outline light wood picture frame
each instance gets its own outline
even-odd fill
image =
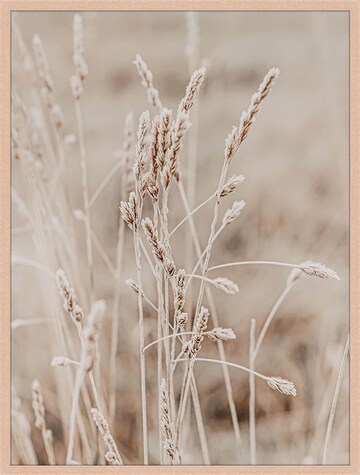
[[[1,146],[0,173],[1,180],[0,195],[0,249],[0,298],[1,302],[0,363],[0,391],[1,395],[0,416],[0,474],[103,474],[190,474],[194,475],[231,474],[321,474],[325,475],[360,474],[360,317],[359,313],[360,303],[359,293],[360,285],[360,160],[359,156],[360,148],[360,67],[360,2],[356,0],[272,0],[104,0],[80,0],[76,1],[64,0],[0,0],[1,26],[1,131],[0,142]],[[349,121],[348,125],[349,135],[348,143],[349,157],[342,156],[343,161],[349,160],[348,205],[345,205],[345,212],[349,209],[349,241],[345,243],[349,250],[349,259],[344,267],[349,269],[350,276],[348,281],[349,303],[349,339],[344,352],[345,341],[341,341],[342,347],[336,349],[336,364],[341,363],[342,371],[347,364],[349,371],[349,464],[327,465],[314,464],[310,459],[302,464],[288,465],[263,465],[259,464],[223,465],[155,465],[126,464],[122,466],[109,465],[39,465],[13,464],[11,457],[11,415],[14,408],[11,392],[11,377],[12,359],[15,353],[21,351],[21,347],[13,347],[11,335],[11,312],[18,304],[11,299],[11,293],[17,282],[11,281],[12,266],[11,204],[13,199],[11,193],[11,162],[14,151],[11,142],[12,127],[11,118],[11,102],[14,92],[11,75],[12,69],[12,50],[14,46],[11,41],[12,17],[13,13],[38,12],[43,11],[60,12],[84,12],[99,11],[108,13],[126,11],[131,12],[192,11],[234,14],[240,12],[283,14],[287,12],[298,13],[314,12],[323,13],[329,12],[346,14],[348,19],[349,49],[349,98],[344,92],[344,100],[349,100]],[[306,268],[306,262],[296,267],[296,272],[328,278],[334,277],[330,268],[316,267],[312,261]],[[259,377],[263,377],[271,388],[290,395],[293,391],[292,386],[261,373]],[[212,284],[231,294],[239,289],[232,281],[209,281],[206,271],[200,284],[200,293],[202,282],[206,279]],[[90,364],[89,359],[95,350],[91,348],[92,332],[96,327],[96,323],[84,336],[89,345],[84,347],[81,358],[84,356],[84,367]],[[160,99],[145,71],[143,77],[149,98],[155,105]],[[331,382],[332,404],[328,411],[333,411],[337,402],[336,391],[340,388],[341,378],[332,378]],[[242,141],[233,131],[233,137],[229,136],[227,148],[229,155],[231,147],[236,149]],[[272,71],[266,78],[270,86],[263,83],[261,93],[266,97],[272,85],[272,74],[276,76],[277,72]],[[69,284],[64,276],[58,274],[58,281],[62,281],[65,302],[69,294]],[[81,88],[81,70],[82,64],[80,59],[77,85],[73,84],[73,95],[77,87]],[[167,270],[166,265],[171,265],[163,255],[164,267],[164,272],[173,277],[171,269]],[[77,307],[69,312],[77,325]],[[140,339],[140,367],[145,345]],[[153,233],[153,237],[146,235],[152,247],[157,247]],[[141,286],[137,291],[138,301],[142,300]],[[95,323],[97,311],[102,312],[91,307]],[[134,238],[135,250],[141,243]],[[131,212],[127,223],[133,226]],[[164,252],[160,247],[154,253],[158,255]],[[188,380],[190,392],[192,366]],[[122,133],[122,125],[118,124],[120,138]],[[110,260],[107,267],[117,266]],[[251,82],[251,87],[258,84],[256,79]],[[81,148],[81,129],[78,133]],[[257,340],[253,344],[253,350],[256,349]],[[335,168],[334,180],[338,179]],[[144,109],[152,107],[146,105],[144,100]],[[245,102],[238,106],[247,107]],[[253,97],[252,107],[257,99]],[[76,304],[76,296],[71,304]],[[38,390],[33,385],[33,393]],[[139,285],[133,282],[130,287]],[[215,341],[221,338],[212,336]],[[142,65],[138,63],[138,67],[141,71]],[[45,434],[44,441],[46,446],[46,427]],[[176,178],[176,169],[172,175]],[[28,359],[28,354],[24,353],[24,357]],[[253,124],[250,119],[249,127]],[[84,248],[90,243],[86,242]],[[303,69],[299,74],[304,74]],[[345,188],[344,195],[348,192]],[[242,179],[238,178],[239,184]]]

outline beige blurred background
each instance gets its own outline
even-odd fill
[[[339,272],[341,282],[304,278],[292,291],[274,319],[257,361],[257,369],[266,374],[282,375],[294,381],[299,393],[295,399],[286,398],[257,383],[257,443],[259,464],[320,464],[329,410],[341,357],[348,331],[349,305],[349,20],[346,12],[202,12],[198,14],[200,33],[200,59],[208,68],[199,103],[198,140],[196,204],[200,203],[215,190],[222,163],[225,138],[246,107],[269,67],[278,66],[281,74],[250,134],[232,165],[230,174],[245,174],[246,180],[236,193],[236,198],[245,200],[247,205],[240,219],[227,228],[215,246],[211,261],[213,265],[236,260],[275,260],[296,263],[309,259],[325,263]],[[186,20],[184,12],[87,12],[83,14],[85,27],[85,56],[90,68],[82,100],[91,194],[115,163],[114,151],[121,146],[124,118],[132,110],[136,121],[143,109],[150,109],[133,61],[139,52],[151,68],[164,105],[176,109],[190,76],[185,54]],[[227,297],[215,292],[222,326],[232,326],[238,339],[226,344],[228,360],[247,365],[250,318],[256,318],[259,330],[271,307],[283,289],[288,275],[287,268],[253,267],[222,269],[221,273],[239,284],[239,295]],[[12,15],[28,46],[36,33],[43,39],[54,80],[57,99],[64,109],[66,133],[76,132],[74,106],[68,79],[72,72],[72,12],[23,12]],[[134,463],[141,461],[141,453],[135,433],[141,429],[138,407],[132,403],[138,396],[137,323],[136,300],[124,285],[123,294],[124,316],[121,326],[118,361],[118,424],[115,435],[126,456]],[[53,355],[47,328],[24,327],[12,332],[12,378],[18,392],[29,410],[31,379],[37,377],[42,382],[49,409],[49,423],[55,434],[58,451],[64,450],[57,427],[57,403],[50,360]],[[235,444],[220,367],[201,365],[196,371],[202,408],[213,464],[236,464]],[[92,209],[95,233],[114,262],[119,214],[120,178],[116,174]],[[12,274],[12,319],[46,316],[36,272],[31,269],[14,266]],[[328,463],[346,465],[349,461],[349,381],[346,369],[335,419]],[[248,377],[244,372],[230,370],[246,454],[248,450]],[[70,199],[74,209],[82,206],[78,156],[75,148],[67,163],[66,174]],[[26,102],[31,102],[30,92],[15,43],[12,49],[12,85]],[[113,284],[101,258],[95,253],[97,297],[112,303]],[[12,249],[16,254],[37,259],[27,234],[13,234]],[[206,207],[197,215],[196,223],[203,247],[209,232],[211,207]],[[175,189],[170,200],[170,221],[174,226],[185,214]],[[175,261],[180,267],[184,252],[184,235],[189,230],[185,225],[174,243]],[[19,163],[13,163],[12,180],[22,198],[27,198]],[[135,277],[131,243],[128,239],[124,277]],[[150,378],[156,381],[155,351],[149,361],[149,402],[156,393]],[[156,332],[155,319],[148,315],[146,339],[151,342]],[[217,355],[211,343],[205,342],[202,351],[207,355]],[[106,355],[109,323],[105,323],[102,343]],[[155,289],[149,272],[145,284],[150,294]],[[201,464],[201,454],[194,449],[190,460]],[[12,220],[14,228],[21,226],[21,220],[14,210]],[[189,451],[198,444],[196,437],[189,434]],[[184,161],[188,150],[187,142],[181,155]],[[235,199],[232,194],[223,209]],[[156,433],[151,439],[156,444]]]

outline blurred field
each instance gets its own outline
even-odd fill
[[[344,12],[260,12],[203,12],[199,14],[201,63],[207,66],[207,74],[199,99],[199,115],[190,132],[198,131],[197,182],[194,205],[202,202],[215,191],[222,163],[225,137],[239,118],[269,67],[277,66],[282,72],[254,127],[231,165],[230,174],[245,174],[246,180],[236,193],[236,199],[243,199],[248,203],[241,217],[224,231],[214,248],[210,264],[246,260],[267,260],[297,263],[310,259],[321,262],[337,270],[342,282],[304,277],[291,292],[273,320],[257,361],[257,371],[293,380],[298,390],[298,397],[289,399],[257,382],[256,401],[258,464],[320,464],[329,412],[341,358],[349,327],[349,70],[348,15]],[[82,100],[90,191],[90,196],[116,162],[115,152],[121,145],[125,115],[132,110],[136,121],[143,110],[151,110],[132,61],[139,52],[152,70],[164,105],[175,110],[190,77],[185,54],[186,24],[183,12],[87,12],[83,14],[85,27],[85,55],[89,68]],[[214,290],[221,326],[233,328],[238,339],[226,343],[227,360],[248,366],[249,319],[256,318],[259,331],[270,309],[284,287],[289,269],[278,267],[243,266],[220,270],[221,274],[238,283],[241,292],[231,297]],[[12,333],[12,381],[31,421],[31,380],[37,377],[43,388],[49,428],[53,429],[59,464],[65,461],[66,442],[60,425],[56,380],[61,369],[49,367],[56,350],[52,324],[19,328]],[[117,415],[114,435],[128,463],[141,463],[137,323],[136,298],[124,284],[122,291],[120,332],[117,362]],[[64,112],[66,133],[76,133],[75,113],[69,82],[72,71],[72,12],[21,12],[13,17],[30,49],[32,35],[38,34],[44,43],[55,84],[56,97]],[[212,464],[238,464],[221,367],[201,364],[195,369]],[[46,280],[35,269],[14,265],[12,271],[12,319],[53,318],[46,303]],[[114,263],[119,217],[120,177],[116,174],[92,208],[93,231]],[[346,366],[327,463],[349,464],[349,380]],[[244,447],[243,463],[248,463],[248,375],[230,369]],[[147,360],[150,444],[150,462],[156,463],[156,351]],[[67,192],[73,209],[83,208],[78,150],[75,144],[66,163]],[[12,59],[12,86],[28,106],[33,102],[28,77],[23,71],[16,42],[13,38]],[[95,297],[105,299],[110,310],[115,286],[103,261],[95,249]],[[36,250],[28,233],[13,233],[12,252],[38,261]],[[21,163],[12,160],[12,183],[25,202],[31,202]],[[212,207],[208,205],[197,214],[195,221],[202,245],[207,243]],[[188,434],[185,463],[202,463],[196,430]],[[173,251],[176,264],[184,267],[185,237],[190,229],[185,225],[174,240]],[[111,318],[104,320],[101,342],[103,375],[106,381]],[[175,188],[170,200],[170,228],[186,215]],[[128,228],[123,277],[135,277],[131,235]],[[150,308],[145,308],[146,341],[156,340],[156,320]],[[79,269],[85,274],[85,243],[81,225],[77,226]],[[40,464],[47,462],[37,428],[31,431]],[[147,268],[143,283],[149,295],[154,295],[155,285]],[[216,358],[216,347],[204,341],[202,353]],[[23,225],[23,220],[13,208],[12,225],[16,229]],[[180,158],[187,162],[188,138]],[[223,211],[233,203],[233,194],[222,206]],[[22,463],[14,453],[13,463]]]

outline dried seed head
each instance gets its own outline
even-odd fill
[[[165,164],[165,157],[166,153],[170,146],[170,141],[169,136],[171,125],[172,113],[170,109],[164,108],[160,114],[159,133],[159,142],[157,159],[158,161],[158,166],[161,172],[164,168]]]
[[[236,339],[236,336],[232,329],[228,328],[217,327],[219,328],[215,328],[208,333],[207,334],[208,338],[214,341],[220,340],[225,341]]]
[[[161,180],[164,190],[168,190],[171,184],[172,178],[171,168],[169,163],[166,163],[162,171],[161,178]]]
[[[52,95],[54,87],[54,83],[51,75],[47,58],[44,47],[42,41],[38,35],[35,35],[32,40],[34,54],[38,75],[42,82],[42,88],[47,95],[49,99],[48,105],[52,103]]]
[[[222,222],[223,225],[227,225],[234,221],[241,213],[241,212],[244,208],[246,204],[247,203],[243,200],[239,201],[235,201],[231,207],[231,208],[227,210],[224,214]]]
[[[146,166],[147,152],[147,138],[150,131],[151,126],[150,115],[148,111],[144,111],[140,116],[137,134],[137,143],[135,149],[135,162],[133,170],[135,181],[139,182],[144,172]]]
[[[164,449],[171,461],[174,462],[175,460],[176,452],[174,434],[174,429],[170,421],[170,417],[169,400],[165,379],[163,378],[160,385],[160,402],[161,424],[161,429],[162,429]]]
[[[238,149],[240,145],[240,137],[239,128],[234,126],[233,125],[231,132],[230,132],[225,140],[225,157],[226,161],[230,162],[234,156]]]
[[[246,115],[244,114],[241,119],[239,128],[240,132],[240,141],[243,142],[247,136],[249,132],[251,126],[255,119],[256,114],[260,111],[262,104],[264,100],[270,92],[274,83],[279,75],[280,72],[278,68],[271,68],[265,76],[261,84],[260,84],[258,92],[253,95],[251,99],[251,103]]]
[[[220,197],[224,197],[235,191],[238,186],[243,182],[245,178],[242,174],[238,176],[234,175],[229,180],[224,186],[221,191],[220,193]]]
[[[54,124],[57,129],[62,129],[64,124],[64,119],[62,109],[60,105],[58,104],[54,104],[51,109],[51,111],[52,119]]]
[[[83,311],[81,307],[77,304],[76,295],[74,289],[70,285],[65,273],[63,269],[59,268],[56,273],[56,279],[60,295],[64,298],[64,302],[63,306],[66,311],[70,314],[74,322],[78,322],[82,321],[83,317]]]
[[[308,275],[318,277],[324,279],[334,279],[340,281],[338,274],[333,269],[325,267],[323,264],[311,261],[307,261],[299,264],[299,269]]]
[[[143,174],[138,183],[138,192],[141,198],[140,202],[141,201],[142,201],[146,194],[149,190],[150,180],[150,174],[151,173],[147,172]]]
[[[163,107],[160,99],[158,90],[154,87],[153,82],[153,74],[139,54],[137,54],[134,62],[133,62],[136,66],[139,74],[142,80],[142,84],[145,88],[147,93],[148,102],[155,107],[159,111],[161,111]]]
[[[83,92],[83,87],[80,78],[76,75],[72,75],[70,78],[70,82],[71,90],[73,95],[76,100],[79,100]]]
[[[142,220],[142,227],[147,239],[151,246],[154,256],[161,262],[163,262],[165,257],[165,248],[159,240],[157,231],[154,225],[151,220],[147,217]]]
[[[156,115],[153,120],[152,125],[151,136],[151,140],[149,150],[151,173],[154,180],[156,180],[159,166],[158,159],[159,143],[160,135],[159,137],[160,131],[160,116]]]
[[[228,163],[232,160],[240,145],[246,138],[250,130],[251,126],[255,121],[255,117],[260,110],[262,103],[271,90],[273,85],[279,74],[279,69],[275,68],[271,68],[265,76],[256,93],[252,96],[250,105],[247,111],[243,112],[240,119],[240,123],[238,127],[233,127],[226,140],[225,151],[225,159]]]
[[[159,187],[157,181],[156,181],[151,177],[149,177],[147,184],[147,191],[153,202],[155,203],[158,201],[159,191]]]
[[[239,292],[239,288],[236,283],[226,278],[220,277],[213,279],[213,282],[216,287],[221,290],[230,295],[233,295]]]
[[[135,137],[134,136],[134,124],[133,113],[129,112],[125,119],[124,130],[123,135],[124,137],[121,151],[122,151],[121,155],[123,162],[123,168],[126,178],[127,184],[133,181],[133,177],[131,172],[132,164],[132,151],[134,144]]]
[[[176,271],[176,267],[174,262],[171,256],[166,256],[164,262],[164,268],[168,276],[171,277],[175,275]]]
[[[133,279],[130,278],[126,280],[125,283],[128,287],[137,293],[139,292],[139,288],[137,284]]]
[[[175,315],[176,315],[181,312],[184,306],[185,302],[185,293],[184,293],[186,281],[186,271],[183,269],[179,269],[179,270],[176,276],[175,295]]]
[[[186,89],[186,93],[184,97],[181,101],[178,110],[179,113],[188,113],[195,101],[200,89],[204,79],[206,71],[206,67],[202,67],[194,72]]]
[[[41,430],[44,442],[47,449],[47,453],[50,465],[55,465],[55,460],[52,446],[53,442],[53,438],[52,431],[47,429],[46,425],[45,416],[45,410],[43,398],[41,388],[39,382],[35,379],[32,384],[32,405],[35,416],[35,427]]]
[[[75,14],[73,20],[73,40],[74,44],[73,61],[75,67],[76,75],[82,83],[83,82],[88,73],[88,67],[84,59],[84,36],[83,19],[81,14]]]
[[[150,163],[150,171],[149,176],[147,182],[147,191],[154,203],[158,200],[159,189],[157,179],[159,168],[159,161],[158,159],[160,143],[159,145],[160,137],[160,119],[159,115],[154,117],[152,125],[151,140],[149,149]]]
[[[209,315],[209,310],[202,306],[199,314],[195,322],[194,327],[194,332],[192,336],[190,341],[186,343],[183,349],[184,353],[188,355],[189,358],[194,358],[201,348],[201,344],[204,338],[203,332],[204,333],[207,326]]]
[[[104,456],[105,460],[111,465],[120,465],[117,462],[115,453],[111,451],[107,451]]]
[[[180,112],[177,117],[173,128],[171,136],[172,136],[171,141],[172,143],[168,154],[168,158],[170,165],[170,171],[172,176],[179,180],[178,156],[182,145],[183,138],[185,134],[189,129],[191,125],[189,119],[188,114]]]
[[[138,200],[138,199],[134,191],[129,194],[129,198],[128,202],[120,201],[120,209],[122,217],[128,225],[130,229],[136,232],[138,230],[139,224]]]
[[[123,465],[123,461],[119,452],[116,444],[110,431],[108,423],[104,415],[96,408],[92,408],[91,411],[92,417],[97,427],[97,428],[103,439],[107,450],[105,457],[107,461],[113,465]]]
[[[176,319],[178,327],[182,330],[180,331],[184,331],[186,323],[188,320],[188,313],[182,312],[177,315]]]
[[[271,389],[276,390],[286,395],[290,395],[295,397],[297,393],[296,389],[293,383],[292,382],[287,380],[280,377],[269,377],[271,378],[267,379],[267,383],[270,387]]]
[[[32,383],[32,406],[34,411],[35,417],[35,427],[41,430],[41,429],[45,428],[45,410],[42,393],[39,381],[36,378]]]

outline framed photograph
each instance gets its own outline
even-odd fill
[[[359,313],[359,202],[359,32],[359,1],[209,1],[147,0],[136,1],[1,0],[1,284],[1,353],[0,474],[360,474]]]

